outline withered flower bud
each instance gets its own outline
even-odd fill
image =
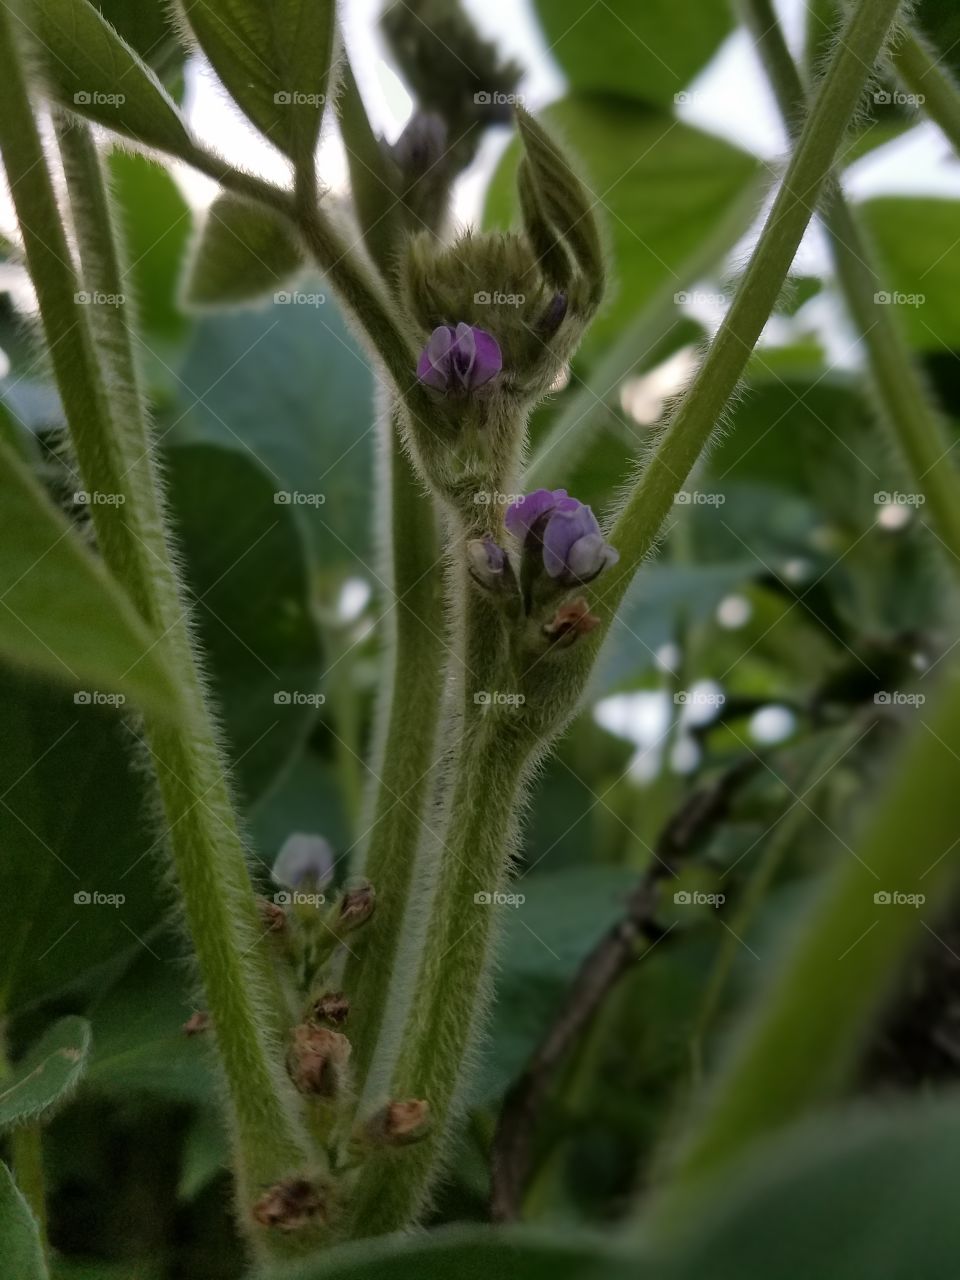
[[[560,607],[552,620],[544,625],[544,633],[557,644],[564,647],[574,642],[579,636],[587,634],[600,625],[600,619],[591,613],[584,598],[579,598]]]
[[[363,925],[374,913],[376,899],[375,890],[368,881],[357,887],[346,891],[341,900],[338,915],[339,926],[345,933]]]
[[[391,1145],[406,1145],[417,1141],[426,1135],[429,1124],[429,1104],[425,1100],[412,1099],[390,1102],[371,1117],[367,1124],[367,1135],[373,1143]]]
[[[333,1098],[341,1091],[351,1052],[351,1045],[347,1037],[324,1026],[305,1023],[295,1027],[287,1061],[289,1073],[299,1092],[316,1097]]]
[[[282,906],[259,895],[256,900],[256,904],[261,922],[268,931],[275,933],[281,933],[285,931],[287,926],[287,916]]]
[[[211,1019],[209,1013],[205,1011],[195,1011],[183,1026],[182,1030],[184,1034],[191,1037],[204,1032],[208,1030],[211,1024]]]
[[[289,1232],[300,1230],[316,1219],[325,1220],[326,1215],[325,1204],[318,1187],[307,1178],[290,1178],[276,1184],[268,1189],[255,1203],[252,1210],[253,1219],[263,1227]]]
[[[337,1025],[342,1024],[349,1015],[350,1007],[349,1001],[341,990],[340,992],[326,992],[314,1002],[312,1010],[313,1020],[319,1023],[331,1023]]]

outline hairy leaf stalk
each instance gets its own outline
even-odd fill
[[[894,66],[905,87],[922,101],[922,109],[938,126],[950,142],[958,156],[960,156],[960,90],[948,70],[941,65],[942,60],[931,53],[924,38],[914,30],[908,29],[893,52]]]
[[[878,413],[889,424],[908,469],[910,483],[927,498],[927,505],[953,570],[960,573],[960,487],[947,435],[891,308],[877,305],[874,299],[880,284],[855,214],[837,183],[828,191],[824,203],[824,220],[830,239],[833,260],[847,305],[867,350]],[[787,47],[771,0],[743,0],[741,7],[750,28],[788,130],[797,134],[805,95],[801,78]]]
[[[244,849],[226,778],[228,770],[207,704],[164,523],[164,514],[147,427],[135,388],[128,383],[133,364],[120,314],[112,334],[105,333],[106,314],[94,325],[75,299],[79,285],[28,93],[9,9],[0,13],[0,57],[5,69],[0,86],[0,141],[48,345],[85,488],[123,496],[124,502],[91,506],[103,558],[156,631],[181,684],[180,714],[175,724],[147,717],[146,734],[157,777],[186,920],[191,934],[230,1097],[243,1207],[258,1188],[305,1164],[293,1093],[283,1071],[275,1035],[279,990],[261,936]],[[85,131],[74,134],[66,149],[74,188],[76,225],[89,287],[107,292],[124,292],[99,160]],[[102,345],[106,368],[99,365],[94,339]]]

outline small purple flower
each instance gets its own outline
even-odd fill
[[[334,857],[332,848],[326,840],[318,835],[294,833],[284,842],[274,864],[272,874],[274,882],[295,890],[308,880],[320,888],[332,878],[334,866]]]
[[[483,537],[471,540],[467,545],[467,559],[470,572],[476,581],[489,589],[497,589],[513,581],[506,553],[488,534]]]
[[[542,489],[527,495],[508,509],[505,522],[508,530],[516,537],[525,540],[535,527],[542,545],[543,565],[549,577],[568,582],[588,582],[619,559],[619,553],[605,541],[591,508],[571,497],[562,489],[551,491]]]
[[[448,393],[468,393],[484,385],[499,374],[502,368],[502,353],[497,340],[484,330],[462,322],[455,326],[440,326],[434,330],[419,360],[417,374],[419,380],[436,390]]]

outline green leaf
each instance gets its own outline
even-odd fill
[[[310,1261],[268,1272],[271,1280],[449,1280],[454,1276],[461,1280],[584,1280],[653,1280],[655,1273],[640,1266],[635,1258],[616,1257],[607,1251],[606,1243],[594,1236],[527,1230],[499,1230],[486,1227],[454,1227],[420,1237],[374,1239],[328,1251],[321,1261]]]
[[[126,954],[140,946],[158,949],[151,933],[167,907],[160,902],[158,865],[164,860],[163,831],[152,823],[145,805],[144,760],[133,731],[106,707],[74,704],[72,696],[0,667],[0,776],[6,780],[0,812],[0,930],[0,1002],[10,1016],[46,998],[86,984],[106,967],[126,962]]]
[[[212,205],[189,266],[185,290],[188,305],[204,307],[223,307],[259,299],[280,290],[303,264],[303,254],[285,220],[268,210],[226,194],[219,197]]]
[[[743,198],[758,173],[757,159],[717,138],[626,101],[582,96],[566,98],[547,109],[541,118],[569,151],[593,201],[599,202],[595,212],[605,220],[613,256],[611,278],[617,283],[584,344],[586,356],[607,350],[658,288],[674,292],[691,287],[684,267],[714,235],[718,224]],[[518,217],[515,177],[520,149],[516,143],[508,149],[488,192],[485,223],[499,227],[510,226]],[[744,214],[744,230],[748,224],[752,209]]]
[[[960,11],[953,0],[920,0],[913,14],[914,24],[929,38],[939,55],[938,64],[945,70],[949,69],[955,76],[960,75]]]
[[[6,550],[0,560],[0,655],[83,690],[83,699],[88,702],[104,695],[122,701],[128,695],[140,705],[170,715],[177,706],[175,685],[162,661],[156,639],[102,563],[85,547],[77,533],[53,506],[21,460],[5,440],[0,440],[0,538]]]
[[[956,233],[960,220],[960,201],[939,198],[885,197],[869,200],[860,207],[860,212],[877,247],[880,267],[878,304],[892,307],[914,346],[922,350],[939,351],[960,349],[960,314],[955,304],[960,288],[960,242]]]
[[[960,1112],[954,1099],[900,1106],[895,1110],[838,1114],[763,1147],[756,1157],[723,1174],[722,1185],[711,1184],[698,1204],[695,1233],[685,1222],[670,1280],[770,1280],[807,1280],[814,1275],[820,1280],[911,1280],[915,1277],[947,1277],[953,1274],[960,1245],[960,1223],[952,1197],[960,1172]]]
[[[536,8],[553,56],[558,60],[573,90],[607,93],[668,106],[705,65],[734,26],[729,6],[710,0],[688,0],[680,6],[670,0],[645,0],[641,5],[632,0],[608,0],[588,8],[579,0],[536,0]]]
[[[373,514],[370,504],[374,449],[371,371],[330,296],[310,279],[287,304],[201,319],[181,373],[184,417],[175,434],[177,440],[209,442],[251,453],[271,477],[277,491],[291,494],[293,515],[309,539],[315,574],[337,585],[348,572],[370,577]]]
[[[47,1280],[48,1274],[37,1224],[25,1200],[16,1186],[7,1166],[0,1161],[0,1239],[6,1273],[17,1280]]]
[[[13,1077],[5,1081],[0,1091],[0,1132],[18,1125],[35,1121],[62,1105],[77,1086],[86,1067],[91,1043],[91,1025],[83,1018],[73,1016],[62,1019],[49,1028],[39,1041],[15,1067]]]
[[[109,169],[112,192],[129,263],[125,276],[137,305],[137,314],[144,341],[135,345],[134,357],[150,363],[155,345],[179,339],[187,328],[187,322],[178,304],[177,287],[193,229],[193,214],[167,167],[149,158],[118,147],[109,155]],[[170,376],[161,366],[161,373]]]
[[[183,11],[196,39],[239,107],[269,140],[296,161],[305,161],[315,150],[328,91],[336,36],[336,6],[333,0],[272,0],[268,5],[256,0],[221,0],[215,5],[206,0],[181,0]]]
[[[23,11],[37,39],[39,61],[51,95],[63,106],[139,142],[178,155],[189,155],[192,145],[184,120],[154,74],[87,0],[28,0]]]
[[[97,0],[97,6],[107,21],[111,23],[123,38],[161,78],[170,77],[182,66],[185,54],[170,17],[169,7],[164,0]]]
[[[173,524],[181,544],[186,580],[194,605],[194,618],[242,795],[249,801],[267,789],[299,750],[316,718],[322,669],[320,646],[311,607],[310,584],[303,540],[291,506],[276,501],[278,482],[260,467],[251,453],[209,445],[186,445],[169,450],[165,458]]]

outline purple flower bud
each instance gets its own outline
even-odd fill
[[[462,322],[455,326],[440,326],[434,330],[419,360],[417,372],[418,379],[434,389],[448,394],[467,393],[476,390],[498,375],[502,368],[502,353],[497,340],[484,330]]]
[[[538,323],[541,334],[545,337],[551,337],[557,332],[566,317],[568,308],[568,296],[562,292],[557,292]]]
[[[440,116],[431,112],[416,112],[391,149],[392,157],[403,173],[409,175],[424,174],[442,159],[447,142],[447,125]]]
[[[272,873],[275,882],[288,888],[297,889],[308,879],[319,887],[327,883],[333,875],[334,863],[333,851],[329,843],[319,835],[293,833],[284,843],[275,861]]]
[[[549,577],[567,583],[589,581],[620,558],[618,552],[606,543],[591,508],[570,497],[563,489],[552,491],[541,489],[523,498],[509,508],[506,517],[506,528],[517,537],[525,540],[534,528],[542,544],[543,564]]]
[[[488,534],[482,538],[471,540],[467,545],[467,555],[469,568],[474,577],[486,586],[494,586],[502,579],[507,561],[505,552]]]

